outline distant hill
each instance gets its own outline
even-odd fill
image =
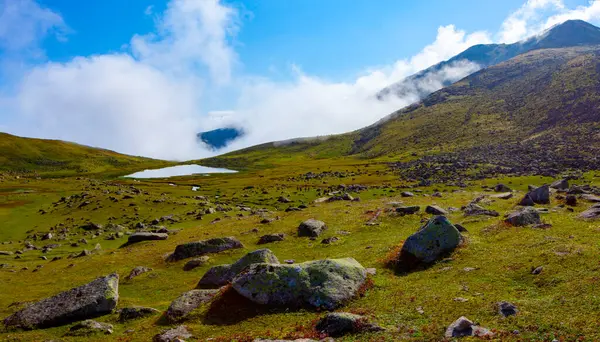
[[[538,36],[512,44],[485,44],[473,46],[448,60],[432,66],[385,88],[376,94],[381,101],[391,96],[403,97],[412,94],[416,94],[422,99],[437,89],[432,88],[431,79],[438,79],[438,74],[443,72],[444,68],[461,66],[464,70],[464,74],[452,77],[446,76],[443,86],[447,86],[477,70],[476,66],[467,62],[475,63],[480,69],[503,62],[523,53],[537,49],[571,47],[585,45],[595,45],[600,44],[600,28],[580,20],[570,20],[553,27]]]
[[[60,174],[113,172],[121,172],[131,169],[137,169],[165,165],[171,163],[146,158],[124,155],[108,150],[90,147],[73,143],[56,140],[37,139],[20,137],[0,132],[0,171],[13,171],[27,173],[47,173]]]
[[[203,132],[197,134],[198,139],[199,139],[213,149],[219,149],[224,147],[231,142],[240,137],[244,135],[243,130],[236,128],[230,127],[228,128],[221,128],[209,131]]]
[[[331,158],[349,156],[360,158],[376,158],[387,161],[413,159],[417,157],[439,155],[447,157],[446,162],[458,162],[453,154],[459,153],[467,160],[475,159],[479,162],[517,168],[522,166],[555,169],[570,166],[584,169],[594,167],[600,168],[600,46],[534,50],[477,72],[450,86],[431,94],[418,103],[398,111],[369,127],[350,133],[328,137],[265,144],[234,152],[205,162],[215,165],[266,165],[305,158]]]

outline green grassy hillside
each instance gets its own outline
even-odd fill
[[[169,164],[170,163],[146,158],[124,155],[108,150],[90,147],[64,141],[27,138],[19,137],[4,133],[0,133],[0,171],[10,171],[20,173],[34,173],[48,175],[63,175],[108,172],[126,172],[131,169],[138,169],[146,167],[155,167]]]

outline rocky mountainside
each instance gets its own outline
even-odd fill
[[[551,28],[542,34],[513,44],[487,44],[475,45],[446,61],[441,62],[387,87],[377,93],[377,97],[382,100],[392,96],[404,97],[413,94],[417,94],[419,98],[424,98],[435,90],[436,85],[431,83],[433,79],[444,78],[443,86],[449,85],[479,68],[483,68],[500,63],[526,52],[538,49],[571,47],[585,45],[593,45],[600,44],[600,28],[580,20],[570,20]],[[447,75],[442,77],[445,69],[451,67],[459,67],[464,71],[451,76]]]

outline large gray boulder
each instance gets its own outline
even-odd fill
[[[209,302],[212,298],[218,294],[219,290],[199,290],[195,289],[184,293],[172,302],[165,315],[168,321],[175,322],[182,319],[194,310],[201,306],[203,304]]]
[[[137,242],[147,241],[166,240],[169,236],[165,233],[159,233],[143,232],[139,232],[133,234],[128,237],[128,244],[139,243]]]
[[[198,288],[216,287],[220,287],[227,284],[232,281],[235,276],[252,264],[260,263],[279,264],[279,261],[272,251],[268,249],[260,249],[249,253],[233,264],[218,265],[208,270],[198,283]]]
[[[327,227],[325,223],[321,221],[313,219],[308,219],[300,224],[298,228],[298,236],[303,237],[318,237],[323,231],[327,229]]]
[[[186,243],[177,246],[170,258],[175,261],[198,256],[214,253],[218,253],[226,250],[244,248],[243,244],[235,237],[226,237],[222,238],[215,238],[207,240]]]
[[[416,232],[407,238],[396,260],[396,267],[398,271],[409,271],[417,267],[422,264],[428,264],[433,262],[444,255],[451,252],[463,242],[462,236],[456,227],[443,216],[437,216],[431,219]]]
[[[511,225],[516,226],[524,226],[532,224],[540,224],[541,222],[540,216],[538,211],[530,207],[526,207],[521,210],[512,212],[506,217],[505,222]]]
[[[270,264],[264,263],[251,265],[246,270],[235,277],[232,283],[233,288],[241,295],[258,304],[278,306],[295,307],[306,305],[331,310],[336,308],[355,296],[367,279],[367,271],[354,258],[345,258],[343,259],[327,259],[289,265],[285,264]]]
[[[78,321],[94,318],[111,313],[116,306],[118,301],[118,292],[119,276],[115,273],[104,277],[99,278],[87,284],[58,294],[54,296],[33,304],[15,313],[4,320],[4,323],[7,328],[20,328],[27,329],[51,327],[63,325]]]

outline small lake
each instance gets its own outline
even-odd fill
[[[238,171],[221,168],[216,168],[208,167],[197,165],[178,165],[180,166],[167,167],[159,169],[155,169],[140,171],[126,176],[124,177],[131,178],[165,178],[177,176],[182,176],[200,174],[206,175],[212,173],[234,173]]]

